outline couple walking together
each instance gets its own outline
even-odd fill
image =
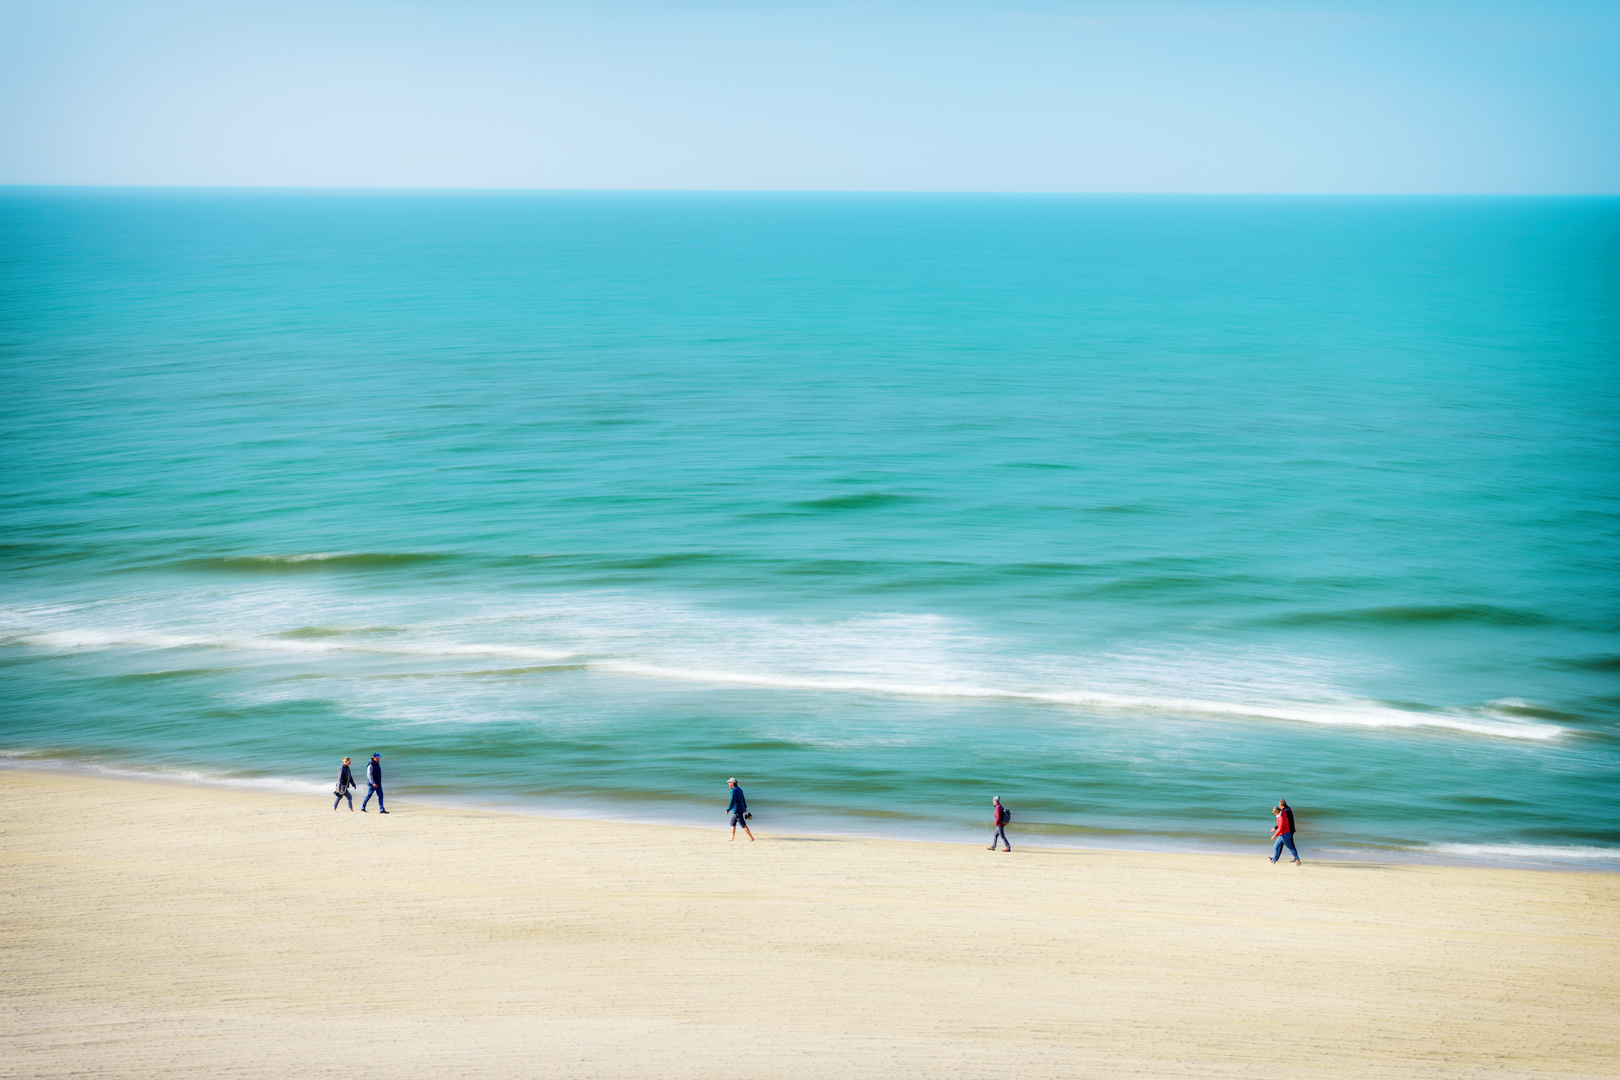
[[[375,795],[379,804],[379,813],[389,814],[384,805],[382,770],[379,753],[374,753],[366,768],[368,791],[362,803],[361,812],[366,812],[371,798]],[[339,805],[344,799],[348,800],[350,812],[354,811],[351,789],[358,787],[351,771],[351,758],[343,757],[336,788],[334,792],[335,798],[333,810],[337,810]]]
[[[1293,838],[1295,824],[1293,812],[1284,799],[1280,799],[1271,812],[1276,816],[1276,823],[1273,830],[1274,848],[1269,861],[1274,864],[1278,861],[1285,846],[1293,856],[1293,864],[1300,865],[1300,859]]]

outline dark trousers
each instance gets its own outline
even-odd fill
[[[336,810],[339,804],[344,798],[348,799],[349,804],[351,811],[353,808],[352,793],[352,789],[343,789],[336,792],[336,796],[333,809]]]
[[[368,784],[368,791],[362,803],[362,810],[366,809],[373,795],[376,795],[379,805],[379,810],[384,809],[383,790],[381,785],[375,784]]]
[[[993,850],[997,847],[998,841],[1006,844],[1006,848],[1009,852],[1011,849],[1010,841],[1007,840],[1004,825],[998,825],[992,838],[992,843],[989,847]]]

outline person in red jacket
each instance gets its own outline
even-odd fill
[[[1273,853],[1269,861],[1274,864],[1278,861],[1285,845],[1293,857],[1293,863],[1299,866],[1300,860],[1293,838],[1295,827],[1294,815],[1286,800],[1280,799],[1272,811],[1277,816],[1272,836],[1275,840]]]
[[[1000,804],[999,796],[994,796],[993,801],[993,820],[995,828],[992,838],[992,843],[988,849],[993,851],[997,849],[998,841],[1006,844],[1006,851],[1010,853],[1011,847],[1005,833],[1005,826],[1010,820],[1010,813]]]

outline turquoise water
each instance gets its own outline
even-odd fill
[[[763,828],[975,839],[993,793],[1015,809],[1017,834],[1051,843],[1194,849],[1263,843],[1278,795],[1297,806],[1304,850],[1620,867],[1620,607],[1616,601],[1620,199],[1181,199],[735,195],[136,192],[13,189],[0,194],[0,355],[4,355],[0,583],[0,751],[12,759],[328,792],[339,756],[383,752],[395,796],[509,805],[556,813],[719,823],[727,775],[741,776]]]

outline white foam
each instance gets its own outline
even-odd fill
[[[1614,863],[1620,866],[1620,848],[1548,845],[1437,843],[1409,850],[1471,860],[1512,861],[1543,863]]]
[[[38,758],[0,751],[0,768],[29,768],[60,772],[86,773],[95,775],[237,789],[298,794],[330,794],[333,785],[282,777],[230,777],[182,769],[166,769],[155,767],[140,769],[64,759]]]
[[[14,636],[18,643],[59,650],[125,648],[144,649],[200,648],[299,654],[344,653],[429,657],[481,657],[546,662],[566,661],[577,655],[569,651],[522,646],[476,643],[400,643],[396,644],[348,643],[332,639],[313,641],[286,638],[211,636],[153,633],[123,633],[88,630],[73,630]]]
[[[646,677],[788,689],[799,689],[914,697],[1011,699],[1122,712],[1136,712],[1270,720],[1378,728],[1439,728],[1510,738],[1542,740],[1559,736],[1565,729],[1551,724],[1481,719],[1446,713],[1425,713],[1391,709],[1371,703],[1348,702],[1342,705],[1262,705],[1183,698],[1138,697],[1094,691],[1055,691],[1000,688],[958,683],[913,684],[698,669],[680,669],[627,661],[597,661],[589,667]]]
[[[986,637],[962,621],[937,614],[868,613],[839,620],[788,619],[705,610],[688,604],[626,594],[382,596],[333,590],[330,584],[276,583],[0,610],[0,624],[12,642],[52,650],[141,649],[218,649],[283,656],[358,656],[504,660],[526,665],[569,664],[636,678],[913,698],[1000,699],[1115,713],[1298,723],[1376,729],[1442,730],[1516,740],[1552,740],[1566,731],[1555,723],[1498,711],[1509,698],[1475,708],[1403,709],[1357,698],[1340,687],[1382,680],[1341,660],[1207,645],[1200,650],[1166,647],[1086,656],[1030,655],[1013,642]],[[389,627],[389,633],[344,632],[341,627]],[[323,628],[320,637],[286,636],[311,627]],[[285,558],[335,558],[323,553]],[[321,671],[344,671],[334,661]]]
[[[253,557],[241,561],[268,563],[287,563],[318,562],[347,557],[352,557],[355,553],[331,552],[320,552],[279,556],[261,556]]]

